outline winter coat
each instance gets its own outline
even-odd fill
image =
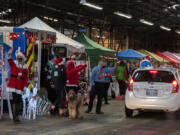
[[[9,64],[11,69],[11,74],[7,87],[7,92],[14,92],[18,94],[22,94],[25,89],[25,87],[29,86],[28,85],[28,73],[27,66],[25,65],[22,66],[24,67],[20,67],[20,64],[19,66],[17,61],[14,62],[12,59],[8,59]]]
[[[75,66],[73,61],[69,61],[67,65],[66,75],[67,79],[67,84],[65,85],[70,86],[75,86],[75,87],[79,85],[79,72],[84,69],[85,69],[87,65],[86,64],[77,66],[75,68]]]

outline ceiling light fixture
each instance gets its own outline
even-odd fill
[[[12,9],[8,9],[7,12],[12,12]]]
[[[166,27],[162,25],[161,24],[160,28],[167,31],[171,31],[171,28]]]
[[[132,15],[128,14],[120,13],[122,12],[116,11],[118,12],[114,12],[114,14],[125,18],[130,19],[132,18]]]
[[[178,30],[174,31],[178,34],[180,34],[180,30]]]
[[[57,22],[59,20],[55,19],[54,18],[54,22]]]
[[[12,22],[8,20],[4,20],[0,19],[0,22],[5,23],[10,23]]]
[[[153,26],[155,24],[153,23],[143,19],[140,19],[140,22],[148,25]]]
[[[52,21],[53,21],[53,18],[49,18],[51,17],[47,18]]]
[[[44,16],[43,18],[48,20],[48,17]]]
[[[92,3],[90,3],[85,0],[80,0],[80,4],[93,8],[99,10],[103,10],[103,7],[102,7],[98,5],[96,5]]]

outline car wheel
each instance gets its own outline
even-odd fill
[[[125,106],[125,113],[126,117],[130,117],[129,118],[133,116],[133,110],[129,109]]]

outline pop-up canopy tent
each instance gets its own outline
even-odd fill
[[[143,54],[132,49],[128,49],[120,52],[118,52],[117,56],[118,54],[118,59],[134,60],[140,60],[146,57],[147,56]]]
[[[175,55],[175,54],[172,53],[168,51],[164,51],[166,52],[163,52],[163,54],[176,60],[179,61],[180,64],[180,57]]]
[[[180,62],[164,54],[157,51],[156,53],[155,51],[155,54],[169,61],[174,64],[177,63],[175,64],[180,64]]]
[[[84,52],[85,50],[84,44],[83,46],[81,43],[80,43],[72,39],[67,37],[61,33],[51,27],[41,20],[38,18],[36,17],[31,20],[20,26],[18,27],[25,28],[29,28],[38,30],[42,30],[56,32],[56,39],[57,37],[56,43],[64,44],[70,46],[71,46],[72,50],[75,52]]]
[[[81,33],[74,39],[79,42],[85,46],[85,50],[86,50],[88,56],[90,57],[91,67],[93,67],[97,65],[99,58],[99,56],[103,55],[104,56],[110,56],[110,57],[112,56],[113,57],[115,52],[114,50],[104,47],[98,44],[92,40],[88,38],[85,34]]]
[[[169,62],[167,60],[153,53],[143,49],[137,51],[140,52],[153,58],[154,60],[162,63],[163,62]]]

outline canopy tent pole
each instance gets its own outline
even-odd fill
[[[6,80],[5,75],[5,73],[7,73],[5,70],[5,66],[3,58],[4,53],[3,55],[3,50],[1,50],[1,53],[2,57],[1,55],[3,64],[2,69],[2,85],[1,100],[1,110],[0,119],[3,114],[3,107],[4,101],[3,103],[5,97],[6,99],[8,104],[8,108],[9,114],[10,119],[13,119],[12,111],[11,106],[9,95],[8,91],[7,93],[6,90],[7,86],[5,80],[6,82],[5,78]]]

